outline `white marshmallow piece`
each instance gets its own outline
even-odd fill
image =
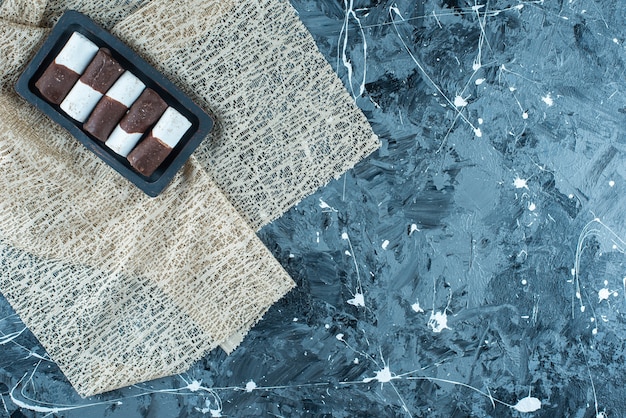
[[[110,89],[106,93],[105,95],[129,108],[135,102],[145,88],[145,84],[141,82],[138,78],[129,71],[125,71]]]
[[[93,110],[100,99],[104,95],[91,87],[79,80],[70,91],[59,107],[72,118],[80,122],[84,122]]]
[[[119,155],[123,157],[127,157],[128,155],[135,146],[143,134],[141,133],[128,133],[121,128],[119,124],[118,124],[109,137],[105,143],[106,147],[107,146]]]
[[[152,130],[152,136],[159,139],[173,149],[191,126],[191,122],[172,107],[168,107]]]
[[[74,32],[55,59],[56,64],[65,66],[79,75],[83,73],[88,65],[96,54],[99,48],[92,42],[83,35],[78,32]]]

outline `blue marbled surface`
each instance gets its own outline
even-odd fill
[[[626,296],[626,199],[626,75],[625,71],[626,9],[620,1],[600,0],[534,1],[292,1],[301,18],[381,139],[382,149],[263,229],[259,235],[299,286],[274,306],[230,357],[217,349],[184,374],[81,400],[5,301],[0,298],[0,416],[125,417],[267,416],[288,417],[404,417],[531,416],[562,417],[626,416],[625,376]]]

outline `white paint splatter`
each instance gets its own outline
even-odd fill
[[[525,279],[524,278],[521,282],[521,284],[525,286],[526,284],[527,286],[527,280]]]
[[[358,358],[354,358],[353,363],[353,364],[357,365],[355,364],[359,364],[359,360]]]
[[[342,333],[340,333],[336,335],[336,339],[340,341],[344,342],[344,334]]]
[[[346,53],[348,45],[349,24],[350,16],[356,21],[360,31],[363,44],[363,77],[359,87],[359,92],[358,96],[362,95],[365,89],[365,83],[367,75],[367,42],[362,24],[355,12],[353,8],[353,0],[348,1],[344,0],[345,16],[344,21],[339,38],[340,43],[343,36],[342,62],[347,71],[350,88],[355,99],[357,96],[354,91],[352,80],[353,70],[351,61],[348,58]]]
[[[527,179],[523,179],[518,176],[517,175],[513,182],[514,187],[517,189],[519,189],[523,188],[528,189],[527,183]]]
[[[390,242],[388,240],[384,240],[381,246],[383,250],[386,250]]]
[[[210,400],[206,399],[205,402],[205,406],[204,408],[200,408],[196,407],[195,410],[203,414],[203,415],[209,413],[212,418],[221,417],[222,417],[221,410],[221,406],[220,408],[219,404],[217,409],[212,409],[211,406],[212,405]]]
[[[353,299],[349,299],[347,302],[347,303],[357,307],[360,306],[365,307],[364,299],[364,295],[361,293],[356,293]]]
[[[319,245],[320,241],[320,233],[318,232],[316,232],[316,243],[318,243]]]
[[[14,340],[22,334],[26,329],[27,328],[23,328],[22,330],[4,335],[3,334],[1,338],[0,336],[0,345],[3,345],[8,343]]]
[[[609,182],[609,186],[612,187],[616,186],[615,185],[615,181],[614,180],[610,180]]]
[[[365,307],[363,292],[358,264],[355,258],[353,256],[354,267],[355,265],[357,284],[356,289],[354,294],[354,298],[347,301],[347,303],[356,306],[360,306]],[[345,231],[342,235],[342,239],[347,240],[350,248],[350,252],[353,254],[355,253],[348,235]]]
[[[404,19],[397,6],[391,6],[390,9],[390,11],[393,11],[397,16],[403,20],[405,20]]]
[[[395,15],[402,17],[397,7],[391,6],[389,9],[389,13],[391,18],[391,22],[401,43],[408,54],[420,71],[426,80],[432,84],[436,91],[433,95],[439,95],[444,98],[446,103],[441,103],[441,106],[446,107],[449,105],[455,109],[458,117],[474,130],[475,136],[482,137],[482,132],[477,128],[474,125],[463,113],[463,112],[456,107],[452,99],[447,96],[439,85],[431,78],[422,65],[415,56],[400,34],[398,30],[394,16]],[[484,30],[481,26],[481,35],[479,43],[479,53],[477,59],[478,61],[475,60],[475,64],[480,65],[480,51],[482,43],[484,39]],[[460,66],[460,62],[457,57],[457,61]]]
[[[454,105],[458,108],[467,106],[468,102],[464,98],[459,95],[456,95],[454,99]]]
[[[529,117],[528,112],[523,112],[522,114],[522,118],[526,120]]]
[[[201,381],[195,380],[192,381],[192,382],[187,385],[187,389],[191,391],[191,392],[195,392],[201,389],[202,388],[201,383]]]
[[[416,300],[416,303],[412,304],[411,306],[412,310],[418,313],[420,313],[424,312],[420,305],[419,300]]]
[[[598,292],[599,302],[601,302],[604,300],[608,300],[611,293],[611,291],[607,288],[603,288]]]
[[[255,382],[251,380],[246,384],[245,389],[247,393],[251,392],[257,388],[257,386]]]
[[[549,107],[553,106],[554,103],[550,93],[546,94],[548,95],[542,97],[541,100]]]
[[[320,198],[319,199],[319,207],[328,211],[335,212],[335,213],[339,211],[332,207]]]
[[[451,329],[447,325],[447,314],[444,312],[439,312],[441,311],[435,312],[433,311],[427,323],[435,333],[440,333],[444,329]]]
[[[480,125],[482,125],[484,122],[483,118],[478,118],[478,120],[477,120]]]
[[[37,412],[45,413],[50,414],[57,414],[62,411],[71,410],[77,408],[68,407],[64,408],[54,407],[52,408],[48,407],[44,407],[36,405],[31,405],[21,401],[14,397],[13,390],[9,393],[12,402],[20,408]]]
[[[215,398],[216,396],[217,409],[215,409],[211,408],[212,404],[210,400],[208,399],[205,400],[205,406],[204,408],[200,408],[196,407],[195,410],[203,414],[203,415],[209,413],[212,418],[216,418],[223,417],[222,413],[221,415],[222,410],[221,406],[221,402],[218,397],[214,394]]]
[[[410,228],[409,234],[410,236],[413,232],[420,231],[417,226],[416,224],[412,224]]]
[[[536,210],[536,206],[534,202],[530,202],[528,206],[528,208],[530,211],[534,211]]]
[[[385,383],[389,382],[393,379],[397,379],[398,377],[393,377],[388,366],[385,366],[384,368],[375,372],[377,374],[373,377],[363,379],[363,383],[368,383],[375,380],[376,381],[383,383]]]
[[[58,406],[52,407],[30,404],[16,398],[14,393],[17,388],[22,382],[27,375],[26,373],[11,389],[8,394],[12,402],[19,408],[30,411],[42,413],[46,416],[59,414],[60,412],[80,409],[102,405],[121,405],[123,404],[120,400],[107,402],[98,402],[73,406],[66,406],[62,407]]]
[[[527,413],[536,411],[540,409],[542,405],[540,400],[537,398],[529,396],[519,400],[513,407],[516,411]]]
[[[475,80],[475,84],[478,85],[480,85],[484,83],[485,79],[483,78],[479,78]]]

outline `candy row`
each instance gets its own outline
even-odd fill
[[[191,122],[163,100],[154,90],[147,88],[143,82],[129,71],[125,70],[112,56],[108,49],[100,48],[79,32],[74,32],[62,49],[35,84],[43,97],[52,104],[60,105],[61,110],[73,119],[83,124],[83,130],[99,140],[120,156],[126,157],[132,167],[140,173],[149,177],[163,162],[191,126]],[[154,125],[149,135],[137,145],[141,138],[152,125]]]

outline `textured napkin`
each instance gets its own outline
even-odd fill
[[[217,345],[230,352],[270,306],[295,284],[256,236],[255,231],[376,149],[379,143],[366,120],[320,53],[287,0],[211,1],[79,1],[5,0],[0,7],[0,74],[2,78],[0,89],[0,290],[83,397],[144,381],[181,372]],[[67,7],[83,11],[128,44],[214,116],[217,126],[167,188],[158,198],[149,198],[82,146],[73,137],[15,94],[12,87],[56,20]]]

